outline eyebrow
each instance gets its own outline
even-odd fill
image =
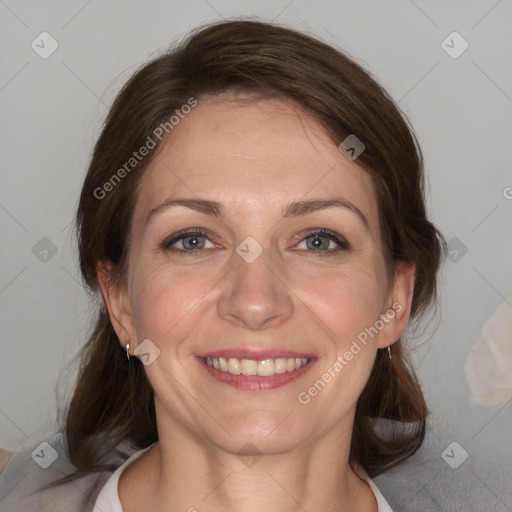
[[[361,210],[351,202],[345,199],[336,197],[321,199],[313,199],[294,202],[289,203],[282,212],[282,216],[286,218],[300,216],[333,207],[341,207],[347,209],[355,214],[361,220],[368,231],[371,232],[369,224],[367,219]],[[145,221],[145,226],[153,218],[167,209],[174,206],[183,206],[196,211],[202,213],[223,219],[225,210],[220,202],[198,198],[169,198],[151,210]]]

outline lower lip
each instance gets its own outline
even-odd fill
[[[227,384],[240,390],[249,391],[263,391],[275,389],[281,387],[305,374],[316,362],[316,358],[311,358],[306,365],[293,371],[280,374],[275,374],[271,376],[252,376],[236,375],[216,369],[207,365],[205,359],[197,357],[197,359],[200,363],[209,373],[213,377],[218,381]]]

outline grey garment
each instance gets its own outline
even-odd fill
[[[372,479],[395,512],[512,512],[512,467],[510,450],[499,446],[493,451],[487,446],[473,444],[466,459],[466,449],[460,445],[452,445],[453,441],[438,432],[435,436],[429,431],[420,450],[400,465]],[[58,478],[71,473],[73,468],[65,452],[64,438],[58,434],[54,435],[14,454],[0,476],[0,512],[92,512],[98,494],[114,470],[89,474],[70,483],[45,491],[39,491],[40,487]],[[111,453],[105,461],[117,467],[137,449],[123,444],[119,448],[126,456]],[[46,442],[57,453],[57,459],[44,470],[37,462],[44,465],[50,462],[55,453],[41,442]]]
[[[372,479],[387,500],[394,512],[512,512],[512,446],[506,439],[498,440],[490,446],[484,442],[478,443],[470,438],[456,440],[441,427],[436,427],[435,432],[428,430],[424,443],[414,455],[399,465]]]
[[[92,473],[65,484],[46,490],[41,490],[42,487],[62,477],[74,472],[74,467],[69,460],[65,450],[64,436],[57,433],[32,445],[14,453],[4,469],[0,474],[0,512],[91,512],[98,494],[114,470]],[[123,463],[125,458],[119,454],[112,453],[104,461],[117,467]],[[118,448],[126,454],[126,458],[137,449],[123,445]]]

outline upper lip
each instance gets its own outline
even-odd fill
[[[222,349],[213,351],[198,355],[197,357],[206,358],[206,357],[215,358],[234,358],[241,359],[260,360],[282,358],[311,358],[315,357],[314,354],[289,350],[263,349],[260,350],[256,349]]]

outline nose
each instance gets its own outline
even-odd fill
[[[292,297],[292,292],[280,276],[278,265],[272,263],[268,250],[265,250],[255,261],[248,263],[236,253],[233,254],[233,270],[227,274],[217,305],[218,313],[222,319],[238,326],[253,330],[262,330],[269,327],[275,327],[283,323],[292,316],[294,308]]]

